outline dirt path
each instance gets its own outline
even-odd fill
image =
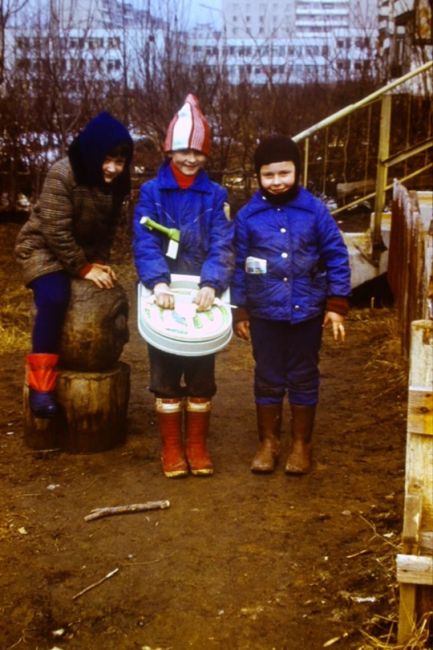
[[[32,452],[23,445],[21,408],[22,354],[4,354],[1,359],[0,406],[0,513],[0,649],[127,650],[140,649],[317,650],[336,637],[333,648],[368,648],[359,628],[380,634],[384,616],[396,613],[393,566],[401,525],[404,472],[405,391],[393,391],[393,365],[379,361],[393,321],[390,311],[352,311],[348,326],[349,338],[343,350],[326,336],[322,357],[323,388],[317,426],[314,473],[302,478],[284,476],[281,464],[274,476],[252,476],[248,467],[257,442],[251,386],[252,364],[248,345],[235,341],[218,357],[218,394],[215,398],[210,445],[216,469],[214,477],[168,480],[160,473],[158,441],[147,380],[147,364],[144,342],[135,332],[134,312],[131,308],[131,338],[122,358],[132,366],[132,390],[129,413],[129,435],[125,446],[102,454],[78,455]],[[170,509],[85,522],[83,518],[93,507],[169,498]],[[73,596],[117,567],[115,576],[73,601]],[[287,413],[284,440],[287,449]]]

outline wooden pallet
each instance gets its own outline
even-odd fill
[[[409,640],[418,623],[426,613],[433,610],[433,321],[429,320],[412,321],[411,330],[406,459],[405,496],[403,531],[402,535],[403,553],[397,555],[397,578],[400,590],[398,642],[403,643]]]

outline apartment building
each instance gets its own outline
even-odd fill
[[[69,84],[71,91],[78,90],[84,75],[90,76],[95,82],[124,82],[135,71],[138,60],[150,42],[162,39],[163,19],[153,16],[150,12],[120,0],[52,0],[48,3],[41,0],[33,0],[26,8],[26,12],[17,16],[7,30],[6,41],[7,60],[17,71],[27,75],[30,81],[49,69],[51,74],[62,75]],[[77,85],[74,89],[74,76]]]
[[[221,66],[234,84],[246,80],[257,84],[274,83],[304,83],[308,81],[318,81],[329,82],[346,79],[356,79],[371,72],[372,57],[376,55],[377,23],[377,5],[375,0],[272,0],[268,2],[249,0],[222,0],[223,30],[218,39],[212,44],[204,29],[196,31],[192,47],[195,62],[205,58],[207,67]]]

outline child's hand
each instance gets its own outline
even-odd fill
[[[234,324],[234,331],[237,337],[241,338],[241,339],[246,341],[250,341],[250,324],[249,320],[240,320]]]
[[[106,288],[108,289],[113,288],[115,282],[117,278],[114,272],[110,266],[99,263],[93,263],[90,269],[86,275],[84,275],[84,279],[92,281],[94,284],[100,288]]]
[[[344,343],[345,339],[344,316],[335,312],[327,311],[325,315],[323,326],[325,327],[330,323],[332,327],[334,341],[338,341],[339,339]]]
[[[156,284],[153,288],[153,292],[155,299],[155,304],[164,309],[174,309],[175,305],[175,301],[174,296],[169,287],[166,283],[161,282]]]
[[[214,302],[215,298],[215,289],[211,287],[206,286],[201,288],[197,291],[195,296],[193,302],[197,304],[197,311],[205,311],[209,310],[212,306]]]

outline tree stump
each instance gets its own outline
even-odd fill
[[[129,307],[126,292],[120,284],[116,284],[112,289],[100,289],[92,282],[80,279],[71,279],[71,297],[63,328],[60,350],[60,363],[63,368],[81,371],[103,371],[111,369],[118,360],[125,344],[129,339],[128,322],[128,315]]]
[[[126,435],[126,420],[130,386],[130,367],[118,361],[129,335],[127,322],[129,307],[126,293],[121,285],[117,284],[111,289],[99,289],[94,283],[80,279],[71,279],[71,297],[62,333],[60,352],[59,373],[56,390],[61,413],[53,419],[36,418],[30,411],[28,386],[24,386],[24,440],[29,447],[35,449],[51,449],[56,448],[73,453],[105,451],[124,442]]]
[[[126,437],[126,419],[130,386],[130,368],[128,364],[117,362],[112,369],[105,372],[82,372],[64,369],[59,370],[57,386],[57,395],[62,414],[52,419],[35,418],[30,410],[28,396],[28,386],[24,386],[24,438],[27,445],[34,449],[58,448],[71,453],[86,453],[104,451],[123,443]]]

